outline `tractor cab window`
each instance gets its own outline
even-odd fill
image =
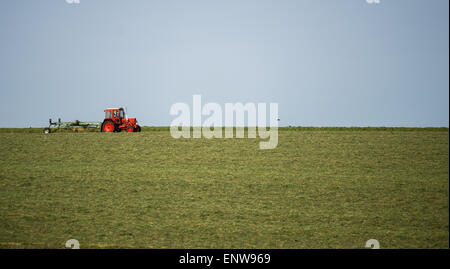
[[[116,118],[118,117],[118,112],[119,111],[115,110],[113,112],[113,117]]]
[[[109,110],[107,111],[106,112],[106,117],[104,118],[111,118],[111,111]]]
[[[121,109],[120,111],[119,109],[120,113],[120,118],[125,118],[124,112],[125,111]]]

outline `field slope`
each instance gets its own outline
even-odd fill
[[[280,130],[278,147],[273,150],[258,150],[259,139],[173,139],[167,129],[150,128],[141,133],[56,133],[47,135],[29,130],[22,132],[0,131],[0,248],[63,248],[67,239],[76,238],[82,248],[363,248],[368,239],[378,239],[382,248],[449,248],[449,129],[381,129],[285,128]]]

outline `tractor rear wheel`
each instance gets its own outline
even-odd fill
[[[101,130],[103,132],[113,132],[117,131],[116,125],[112,121],[108,120],[109,121],[105,121],[102,125]]]

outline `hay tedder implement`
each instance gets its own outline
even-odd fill
[[[85,130],[97,129],[100,128],[101,122],[81,122],[77,120],[73,122],[61,122],[61,118],[60,120],[59,118],[57,122],[52,122],[51,118],[50,120],[49,118],[49,126],[48,128],[44,128],[44,133],[49,133],[64,129],[65,130],[72,130],[76,132],[78,132],[80,129]]]
[[[105,110],[105,117],[103,122],[82,122],[77,120],[73,122],[62,122],[59,118],[57,122],[53,122],[49,118],[49,127],[45,128],[43,132],[47,134],[59,130],[74,130],[76,133],[80,130],[86,131],[87,130],[95,130],[99,129],[103,132],[119,132],[123,130],[129,132],[141,132],[141,127],[137,123],[136,118],[128,118],[126,111],[122,108],[109,108]]]

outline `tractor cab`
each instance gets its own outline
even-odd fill
[[[113,121],[118,124],[120,124],[122,123],[122,119],[125,119],[126,117],[125,112],[123,108],[109,108],[105,110],[105,120],[108,119],[112,120]]]
[[[105,118],[102,125],[101,132],[119,132],[125,130],[128,132],[140,132],[141,129],[139,125],[137,125],[137,120],[134,118],[128,118],[124,109],[122,108],[109,108],[105,110]]]

